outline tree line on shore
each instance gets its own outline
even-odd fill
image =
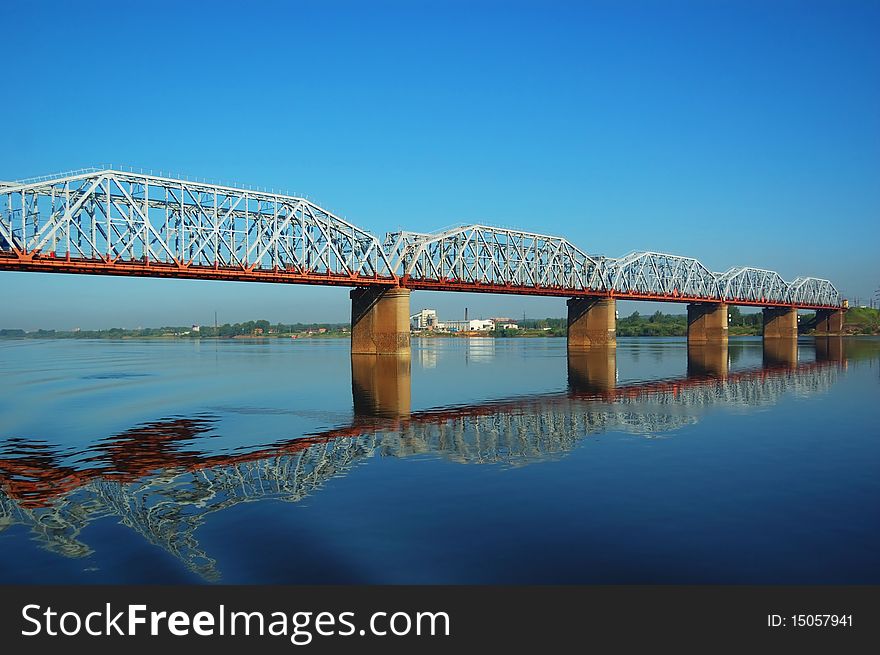
[[[197,338],[261,336],[289,336],[296,335],[319,336],[341,336],[348,333],[350,329],[348,323],[296,323],[290,324],[274,323],[261,319],[232,324],[228,323],[216,326],[168,326],[153,328],[120,328],[116,327],[102,330],[50,330],[42,329],[31,331],[20,329],[0,329],[0,338],[72,338],[76,339],[170,337]]]
[[[668,314],[658,311],[650,315],[643,315],[637,310],[628,316],[618,318],[616,322],[616,333],[618,337],[653,336],[687,336],[687,314]],[[729,327],[732,334],[743,335],[760,334],[763,320],[761,312],[743,313],[736,307],[730,307]],[[565,336],[567,328],[567,320],[563,318],[548,318],[546,319],[527,319],[520,322],[520,328],[533,331],[537,330],[554,335]],[[503,336],[514,336],[509,329]]]

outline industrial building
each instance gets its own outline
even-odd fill
[[[435,309],[423,309],[410,317],[411,330],[429,330],[436,329],[437,325],[437,314]]]
[[[441,332],[482,332],[493,331],[497,326],[507,329],[518,329],[518,326],[509,319],[471,319],[438,321],[436,309],[423,309],[410,317],[411,331],[418,331],[427,330]],[[503,320],[504,322],[499,325],[498,320]]]
[[[451,332],[484,331],[491,331],[495,329],[494,323],[493,319],[473,319],[469,320],[457,320],[445,321],[438,324],[438,330],[442,331]]]

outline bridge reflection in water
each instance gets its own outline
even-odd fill
[[[841,339],[816,339],[816,361],[798,363],[797,347],[764,343],[764,367],[731,373],[726,345],[689,348],[687,377],[619,386],[614,349],[595,349],[568,355],[568,391],[411,412],[410,357],[364,355],[352,357],[352,385],[355,419],[349,424],[242,454],[207,454],[191,449],[195,439],[217,432],[220,417],[212,414],[158,420],[105,439],[78,453],[48,442],[8,438],[0,442],[0,531],[15,524],[27,526],[47,550],[69,557],[87,557],[93,550],[79,538],[82,530],[97,519],[112,517],[178,558],[191,571],[209,582],[221,578],[216,561],[200,547],[195,531],[215,512],[243,502],[267,499],[297,502],[319,490],[327,480],[347,473],[352,466],[372,456],[405,457],[428,452],[457,462],[516,466],[563,456],[586,437],[612,431],[651,436],[698,422],[701,413],[714,406],[772,404],[785,394],[809,395],[824,392],[833,384],[846,361]]]

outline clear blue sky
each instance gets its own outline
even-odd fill
[[[880,2],[423,2],[372,2],[4,3],[3,16],[4,101],[0,106],[3,140],[0,179],[12,179],[110,161],[287,189],[303,194],[379,235],[390,229],[431,230],[459,222],[480,221],[563,235],[588,252],[617,256],[642,248],[696,256],[715,271],[739,264],[776,268],[787,280],[801,274],[831,278],[848,297],[869,297],[880,283]],[[261,318],[283,321],[348,320],[347,290],[288,286],[1,273],[2,327],[91,327],[210,323],[218,309],[221,322]],[[432,305],[443,315],[459,315],[466,305],[473,315],[564,315],[563,299],[414,293],[413,310]],[[641,306],[625,304],[621,315]]]

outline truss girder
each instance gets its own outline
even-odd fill
[[[112,262],[130,262],[171,265],[180,268],[203,267],[249,271],[287,271],[306,276],[343,276],[355,279],[395,277],[380,243],[376,237],[303,198],[138,174],[108,169],[26,184],[0,187],[0,249],[28,256]]]
[[[841,302],[840,293],[832,283],[828,280],[811,277],[799,277],[794,280],[789,285],[792,303],[800,305],[805,304],[835,306],[839,306]]]
[[[721,296],[728,301],[743,300],[756,302],[791,303],[791,288],[778,273],[762,269],[746,267],[734,267],[725,272],[718,275],[718,279]]]
[[[621,258],[606,260],[607,278],[610,282],[612,291],[621,294],[650,296],[654,297],[717,300],[720,296],[717,279],[714,274],[697,260],[692,258],[653,252],[633,252]]]
[[[448,282],[525,289],[560,289],[572,292],[602,291],[607,289],[599,259],[588,255],[563,238],[475,224],[463,226],[431,234],[407,232],[391,233],[386,236],[385,245],[393,266],[402,278],[410,280]]]

